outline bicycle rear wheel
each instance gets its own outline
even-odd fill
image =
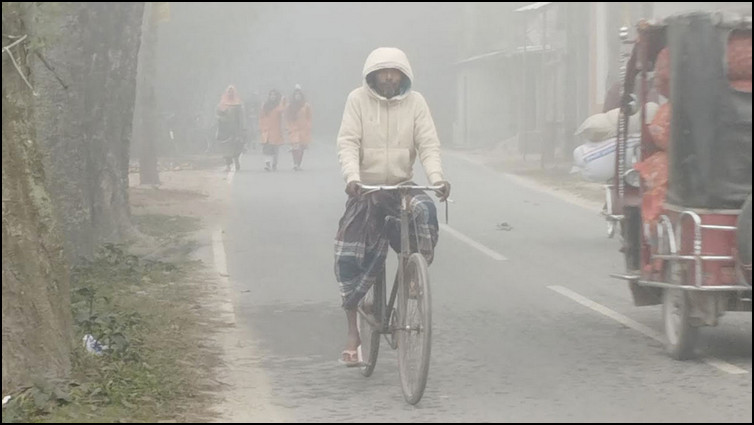
[[[397,310],[398,336],[398,356],[399,370],[404,398],[410,404],[416,404],[422,398],[426,385],[429,367],[431,348],[431,298],[429,280],[426,261],[420,253],[414,253],[408,259],[403,280],[398,290]]]
[[[380,340],[380,334],[379,329],[374,327],[366,318],[367,316],[371,317],[373,322],[380,324],[381,314],[385,304],[384,297],[384,282],[377,281],[370,289],[359,304],[358,311],[357,325],[361,342],[359,349],[359,357],[361,361],[360,369],[363,376],[370,377],[376,365],[378,356]]]

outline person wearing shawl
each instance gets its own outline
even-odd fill
[[[282,115],[286,108],[285,101],[278,90],[273,89],[269,93],[268,98],[263,105],[259,119],[260,141],[263,147],[263,153],[265,157],[265,171],[276,171],[278,163],[278,154],[280,146],[283,144],[282,121]]]
[[[308,103],[300,86],[296,85],[289,104],[286,111],[286,125],[288,134],[288,138],[291,148],[295,171],[300,171],[304,152],[311,140],[312,118],[312,113],[310,104]]]
[[[220,152],[225,159],[226,167],[225,171],[230,171],[231,163],[234,163],[236,172],[240,170],[240,157],[243,147],[244,119],[243,104],[234,86],[230,85],[222,95],[216,111],[218,122],[217,132],[216,136]]]

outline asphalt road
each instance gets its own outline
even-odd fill
[[[279,420],[316,422],[361,421],[373,422],[400,421],[451,422],[481,421],[614,422],[752,422],[752,313],[726,313],[718,327],[701,329],[698,360],[679,362],[667,356],[660,341],[663,331],[659,306],[634,307],[626,282],[611,279],[608,274],[624,270],[617,239],[608,239],[599,212],[521,184],[517,180],[449,153],[443,157],[446,175],[453,185],[449,227],[443,225],[430,276],[433,301],[432,357],[427,388],[422,401],[415,408],[403,402],[395,353],[384,344],[374,374],[368,379],[336,362],[345,342],[346,324],[333,269],[333,239],[346,201],[334,147],[316,145],[304,157],[304,171],[294,173],[289,153],[282,152],[279,172],[265,173],[259,153],[242,157],[243,170],[232,175],[232,208],[223,227],[223,239],[241,344],[253,348],[248,366],[263,371],[267,401]],[[423,171],[417,166],[417,181],[424,182]],[[387,266],[394,271],[396,259],[391,255]],[[509,224],[511,230],[498,230],[501,222]],[[440,220],[445,221],[444,208],[440,208]]]

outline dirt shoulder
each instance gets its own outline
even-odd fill
[[[229,384],[220,378],[228,367],[228,356],[225,335],[234,329],[235,323],[233,316],[229,314],[230,294],[227,282],[217,272],[212,254],[212,235],[221,224],[230,203],[230,187],[227,174],[223,172],[220,158],[197,157],[163,163],[160,173],[161,184],[157,187],[138,185],[138,173],[131,173],[129,193],[134,221],[142,232],[167,242],[158,245],[156,254],[153,246],[143,246],[143,242],[134,243],[134,249],[148,256],[154,255],[172,262],[178,257],[190,259],[195,266],[180,284],[187,290],[183,302],[192,309],[192,317],[185,317],[183,325],[190,329],[189,342],[180,352],[172,351],[176,361],[191,365],[191,370],[182,371],[190,381],[192,389],[191,408],[174,410],[166,419],[182,422],[214,421],[219,418],[216,406],[223,402]],[[187,221],[195,223],[193,231],[184,238],[180,236]]]
[[[279,409],[273,406],[270,385],[265,372],[257,364],[258,351],[249,329],[242,329],[236,321],[235,310],[237,293],[233,289],[226,269],[221,225],[230,203],[229,175],[221,171],[223,167],[222,162],[198,158],[195,162],[177,161],[167,166],[171,171],[160,172],[161,186],[157,188],[133,185],[131,189],[132,213],[143,221],[159,221],[159,216],[177,216],[201,220],[200,229],[194,233],[194,240],[200,241],[192,250],[191,256],[202,264],[194,279],[200,287],[192,301],[204,317],[195,337],[196,346],[190,349],[205,360],[203,367],[201,403],[190,416],[175,415],[175,419],[225,423],[230,422],[283,422],[287,420]],[[163,222],[160,226],[177,227],[179,223]]]

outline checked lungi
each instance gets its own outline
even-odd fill
[[[398,191],[377,191],[349,198],[346,204],[346,211],[341,219],[335,242],[335,271],[345,309],[354,309],[379,277],[384,268],[389,246],[400,253],[400,208],[401,196]],[[431,198],[421,190],[411,191],[411,200],[409,204],[409,236],[411,252],[420,252],[430,265],[433,259],[439,229],[435,204]]]

